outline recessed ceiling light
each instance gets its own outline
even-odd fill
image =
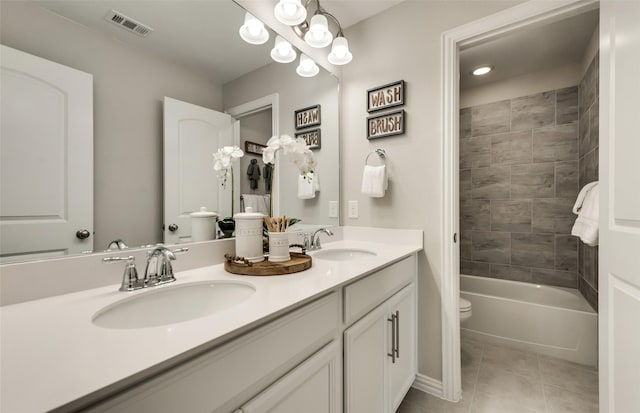
[[[482,66],[475,68],[472,72],[473,75],[477,76],[481,76],[486,74],[493,70],[493,67],[491,66]]]

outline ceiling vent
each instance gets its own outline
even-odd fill
[[[145,37],[153,31],[153,29],[131,18],[130,18],[119,12],[114,10],[109,11],[105,17],[105,21],[106,20],[141,37]]]

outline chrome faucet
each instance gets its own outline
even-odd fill
[[[313,233],[310,238],[309,250],[312,251],[321,249],[320,234],[321,232],[329,236],[333,236],[334,235],[332,231],[327,228],[321,228],[313,232]]]
[[[149,252],[143,282],[145,287],[168,283],[176,280],[175,275],[174,277],[171,261],[176,259],[175,253],[187,252],[189,248],[183,248],[175,250],[171,250],[162,245],[157,245],[154,249]]]
[[[153,250],[148,252],[148,258],[144,278],[140,280],[136,269],[134,256],[122,257],[107,257],[102,259],[103,263],[110,263],[126,261],[126,265],[123,276],[120,291],[131,291],[168,283],[176,280],[171,263],[171,261],[176,259],[175,253],[187,252],[189,248],[183,248],[175,250],[171,250],[161,245],[156,245]]]

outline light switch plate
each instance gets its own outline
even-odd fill
[[[338,201],[329,201],[329,218],[338,218]]]
[[[348,203],[348,214],[349,218],[358,218],[358,201],[356,200],[350,200]]]

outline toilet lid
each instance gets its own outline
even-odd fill
[[[460,311],[470,311],[472,306],[470,301],[461,297],[459,299],[459,303]]]

